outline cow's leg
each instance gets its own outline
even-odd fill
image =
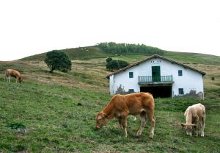
[[[141,135],[146,124],[146,112],[142,112],[140,115],[141,124],[138,130],[136,135],[139,136]]]
[[[200,127],[199,123],[198,125],[197,123],[195,127],[193,127],[193,130],[195,134],[195,136],[198,136],[200,131],[199,132]]]
[[[9,82],[9,76],[6,76],[6,81]]]
[[[201,127],[201,136],[204,137],[204,133],[205,123],[205,118],[202,118]]]
[[[198,115],[196,115],[196,122],[195,123],[196,125],[194,129],[195,129],[195,135],[198,136],[199,135],[201,131],[200,132],[201,127],[201,123],[200,119]]]
[[[5,74],[5,81],[9,80],[8,79],[8,78]]]
[[[120,123],[118,124],[121,124],[125,134],[125,137],[127,137],[127,118],[129,113],[127,112],[129,111],[125,111],[121,113],[120,116],[121,120],[120,118]]]
[[[152,138],[153,138],[154,134],[155,124],[154,114],[154,110],[153,109],[149,109],[147,112],[147,115],[151,125],[150,130],[150,132],[149,137]]]
[[[124,128],[125,137],[127,137],[127,116],[125,116],[121,118],[121,123],[123,130]]]
[[[118,117],[118,120],[120,128],[123,128],[122,123],[122,118],[120,117]]]

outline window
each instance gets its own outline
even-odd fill
[[[134,89],[130,89],[129,88],[128,93],[134,93]]]
[[[178,76],[182,76],[183,75],[182,70],[178,70]]]
[[[179,95],[183,95],[184,93],[184,92],[183,88],[179,88]]]
[[[133,72],[129,72],[129,78],[133,78]]]

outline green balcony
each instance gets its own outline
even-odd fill
[[[167,76],[154,77],[150,76],[138,76],[138,83],[139,85],[152,84],[172,84],[173,82],[173,76],[171,75]]]

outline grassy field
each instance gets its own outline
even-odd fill
[[[141,137],[136,137],[135,134],[140,122],[129,117],[128,126],[128,138],[125,138],[122,130],[118,128],[118,124],[116,120],[111,120],[107,126],[99,130],[95,130],[95,116],[106,104],[111,98],[108,92],[108,82],[105,76],[109,73],[105,69],[105,58],[94,58],[85,60],[79,59],[73,60],[73,67],[70,73],[55,72],[54,74],[48,73],[46,65],[41,61],[35,59],[18,61],[8,62],[0,62],[0,147],[0,152],[101,152],[181,152],[198,152],[217,153],[220,149],[220,116],[219,112],[220,108],[220,65],[216,62],[212,63],[212,58],[206,57],[209,62],[205,65],[199,55],[196,59],[190,60],[185,60],[185,63],[207,73],[204,79],[205,87],[205,101],[191,98],[155,99],[156,107],[155,111],[156,121],[155,137],[152,139],[148,138],[149,126],[148,122]],[[187,136],[179,124],[184,121],[183,113],[188,105],[199,102],[203,103],[207,109],[207,119],[204,138]],[[25,77],[24,83],[20,84],[15,84],[13,80],[10,84],[5,81],[3,73],[7,67],[13,67],[19,69]],[[119,56],[118,59],[125,59],[131,63],[138,61],[146,57],[139,55],[130,55],[126,56]],[[169,57],[175,58],[179,55],[170,53]]]

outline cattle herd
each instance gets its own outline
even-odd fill
[[[96,119],[96,128],[98,129],[107,124],[107,121],[113,118],[114,118],[118,119],[119,125],[123,128],[125,135],[126,138],[127,136],[127,119],[128,115],[138,115],[140,116],[141,124],[138,130],[136,136],[140,136],[145,126],[146,122],[146,118],[147,116],[149,120],[151,125],[149,137],[153,139],[154,133],[155,124],[154,109],[154,100],[153,96],[149,93],[131,93],[133,94],[121,95],[117,95],[113,96],[111,100],[103,110],[97,114]],[[193,136],[191,135],[194,134],[197,136],[199,135],[204,138],[205,119],[206,115],[205,110],[205,106],[200,103],[199,103],[188,107],[185,112],[184,114],[186,122],[181,124],[185,130],[187,135]]]
[[[149,137],[153,139],[154,133],[155,124],[154,109],[155,105],[153,96],[149,93],[145,93],[141,92],[139,93],[133,93],[125,95],[120,95],[118,94],[112,97],[110,101],[102,111],[97,114],[96,119],[96,129],[98,129],[107,124],[108,120],[115,118],[118,120],[120,127],[124,130],[125,136],[126,138],[127,136],[127,121],[128,115],[140,116],[141,123],[139,128],[136,134],[139,137],[142,133],[146,123],[146,121],[147,117],[149,121],[151,126],[150,129]],[[186,122],[181,124],[184,129],[185,129],[186,133],[186,134],[192,136],[194,133],[197,137],[199,135],[202,137],[204,137],[205,120],[206,116],[205,110],[205,106],[200,103],[199,103],[188,107],[185,112],[184,114]],[[17,82],[22,83],[23,79],[19,71],[12,69],[7,69],[5,72],[5,78],[9,83],[12,76],[16,79],[16,84]]]

